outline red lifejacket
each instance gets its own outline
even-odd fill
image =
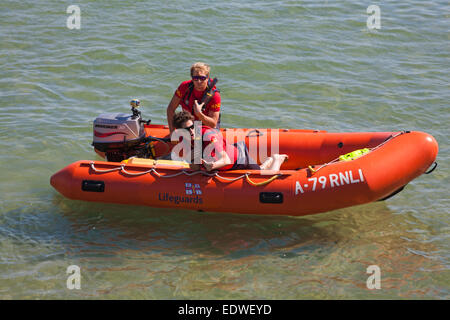
[[[204,113],[209,103],[210,103],[216,92],[221,92],[216,86],[217,78],[212,79],[214,80],[208,79],[208,83],[207,88],[204,92],[201,99],[199,104],[204,103],[201,111]],[[180,103],[184,109],[188,111],[194,116],[194,111],[193,109],[195,98],[192,94],[194,90],[194,84],[192,80],[189,80],[188,88],[182,97]],[[216,128],[219,129],[220,127],[220,113]]]
[[[227,145],[226,141],[219,130],[216,130],[206,126],[202,125],[201,131],[202,137],[202,158],[211,157],[218,161],[217,152],[225,151],[232,162],[231,164],[218,169],[220,171],[224,170],[228,170],[232,168],[237,160],[239,156],[239,150],[233,145]],[[210,154],[205,154],[205,148],[211,144],[214,146]]]

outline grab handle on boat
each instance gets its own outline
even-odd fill
[[[281,174],[276,174],[270,178],[264,181],[257,183],[253,181],[250,179],[248,174],[245,175],[247,181],[252,185],[255,186],[262,186],[267,184],[271,182],[277,178],[281,176]]]
[[[425,172],[425,174],[429,174],[433,172],[436,168],[437,166],[437,162],[435,161],[432,166],[432,167],[429,171]]]
[[[252,129],[254,130],[249,131],[246,136],[249,137],[253,137],[262,136],[264,135],[261,131],[257,129]],[[256,133],[256,135],[253,135],[253,133]]]

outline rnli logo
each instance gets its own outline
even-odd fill
[[[202,191],[199,184],[185,183],[185,187],[186,195],[202,195]]]

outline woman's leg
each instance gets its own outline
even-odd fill
[[[267,170],[272,164],[274,160],[273,157],[268,157],[265,161],[265,162],[260,165],[260,169],[263,170]]]
[[[267,170],[273,170],[278,171],[283,163],[285,161],[288,159],[288,155],[284,154],[274,154],[274,155],[270,157],[274,159],[273,160],[271,163],[271,164]],[[260,168],[263,170],[264,170],[262,167]]]

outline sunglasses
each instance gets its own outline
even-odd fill
[[[181,129],[184,129],[188,131],[194,130],[194,124],[188,127],[184,128]]]
[[[195,80],[206,81],[204,80],[208,79],[208,76],[192,76],[192,79]]]

